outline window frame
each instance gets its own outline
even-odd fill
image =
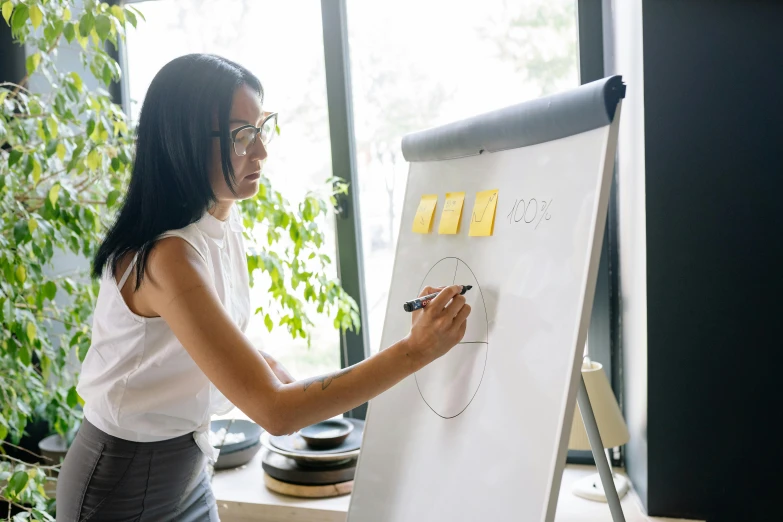
[[[601,250],[590,324],[588,332],[588,344],[591,358],[602,364],[622,411],[622,374],[620,370],[622,363],[619,339],[619,290],[618,271],[616,182],[617,178],[617,161],[612,178],[606,223]],[[610,36],[603,31],[609,9],[604,10],[604,0],[577,0],[578,57],[579,77],[580,84],[588,83],[605,77],[605,37]],[[568,450],[568,462],[590,464],[595,462],[591,451]],[[614,451],[609,453],[614,466],[622,463],[622,452]]]

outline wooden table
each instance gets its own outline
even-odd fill
[[[270,522],[345,522],[350,496],[346,496],[323,499],[300,499],[277,494],[270,491],[264,485],[261,463],[261,451],[245,466],[229,470],[216,471],[212,484],[213,490],[218,503],[220,515],[223,522],[255,522],[259,521]]]

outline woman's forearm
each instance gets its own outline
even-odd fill
[[[292,433],[301,428],[322,420],[344,413],[370,400],[420,368],[421,364],[407,346],[407,342],[403,340],[355,365],[333,373],[280,386],[276,392],[273,418],[278,420],[269,432],[274,435]]]

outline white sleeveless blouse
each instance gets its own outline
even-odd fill
[[[135,258],[118,284],[108,269],[102,278],[93,320],[92,344],[84,361],[77,391],[84,400],[84,415],[88,421],[109,435],[134,442],[151,442],[169,439],[193,432],[197,444],[208,457],[216,460],[218,452],[211,447],[207,433],[212,414],[225,414],[234,407],[208,379],[196,364],[162,318],[146,318],[133,313],[128,307],[120,292],[135,263]],[[237,209],[233,208],[229,219],[223,223],[207,213],[197,222],[182,229],[165,233],[161,237],[177,236],[188,242],[205,260],[213,280],[215,290],[226,311],[242,331],[246,330],[250,315],[249,283],[241,219]]]

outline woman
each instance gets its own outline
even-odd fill
[[[276,115],[264,111],[262,85],[250,71],[226,59],[209,55],[189,55],[171,61],[156,75],[147,94],[139,120],[137,150],[130,184],[123,206],[94,260],[94,275],[102,281],[94,316],[93,343],[84,362],[78,390],[84,401],[84,422],[62,466],[57,491],[57,521],[218,521],[217,511],[205,469],[206,459],[215,457],[207,436],[210,417],[236,406],[273,435],[286,434],[344,412],[366,402],[450,350],[463,337],[470,308],[456,286],[445,288],[426,308],[415,315],[409,335],[365,361],[335,373],[299,382],[271,357],[255,350],[243,333],[250,317],[249,288],[241,222],[234,202],[256,195],[269,141],[274,134]],[[425,288],[426,294],[440,289]]]

